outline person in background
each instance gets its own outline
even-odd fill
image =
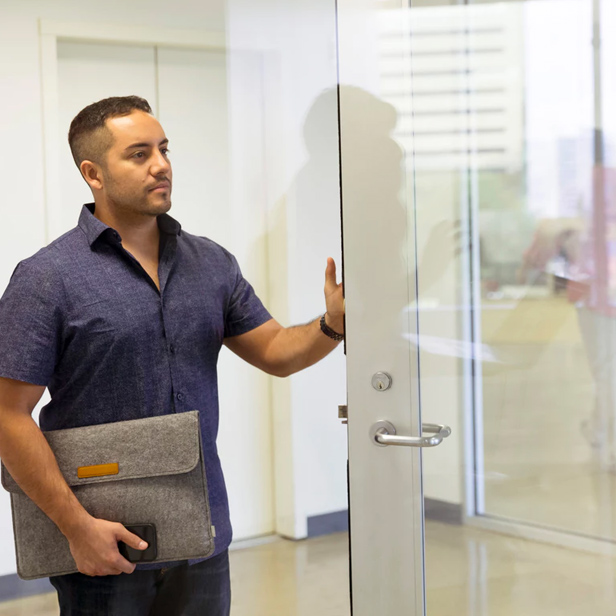
[[[558,258],[564,266],[565,291],[568,300],[576,306],[580,330],[594,382],[594,401],[589,417],[581,425],[582,432],[595,452],[602,468],[616,472],[616,169],[596,165],[593,171],[593,191],[592,206],[587,217],[576,221],[569,219],[546,221],[538,226],[529,248],[525,251],[520,273],[523,279],[530,270],[545,271],[549,261]]]

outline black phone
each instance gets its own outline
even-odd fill
[[[136,563],[151,562],[155,560],[157,556],[157,550],[156,529],[153,524],[135,524],[131,525],[125,525],[125,528],[148,543],[148,547],[144,550],[140,550],[132,548],[122,541],[118,542],[118,546],[120,554],[131,563]]]

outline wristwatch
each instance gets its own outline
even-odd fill
[[[336,341],[340,341],[344,340],[344,334],[337,333],[328,326],[325,321],[325,314],[323,314],[320,320],[320,324],[321,330],[324,334]]]

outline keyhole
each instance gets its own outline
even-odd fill
[[[373,375],[371,381],[372,386],[376,391],[383,392],[389,389],[392,381],[390,375],[384,372],[378,372]]]

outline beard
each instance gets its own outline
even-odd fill
[[[171,184],[166,192],[152,192],[146,188],[142,187],[127,186],[115,181],[109,176],[105,178],[105,190],[108,201],[116,208],[125,214],[156,216],[168,212],[171,207]],[[169,178],[161,179],[157,181],[169,180]]]

